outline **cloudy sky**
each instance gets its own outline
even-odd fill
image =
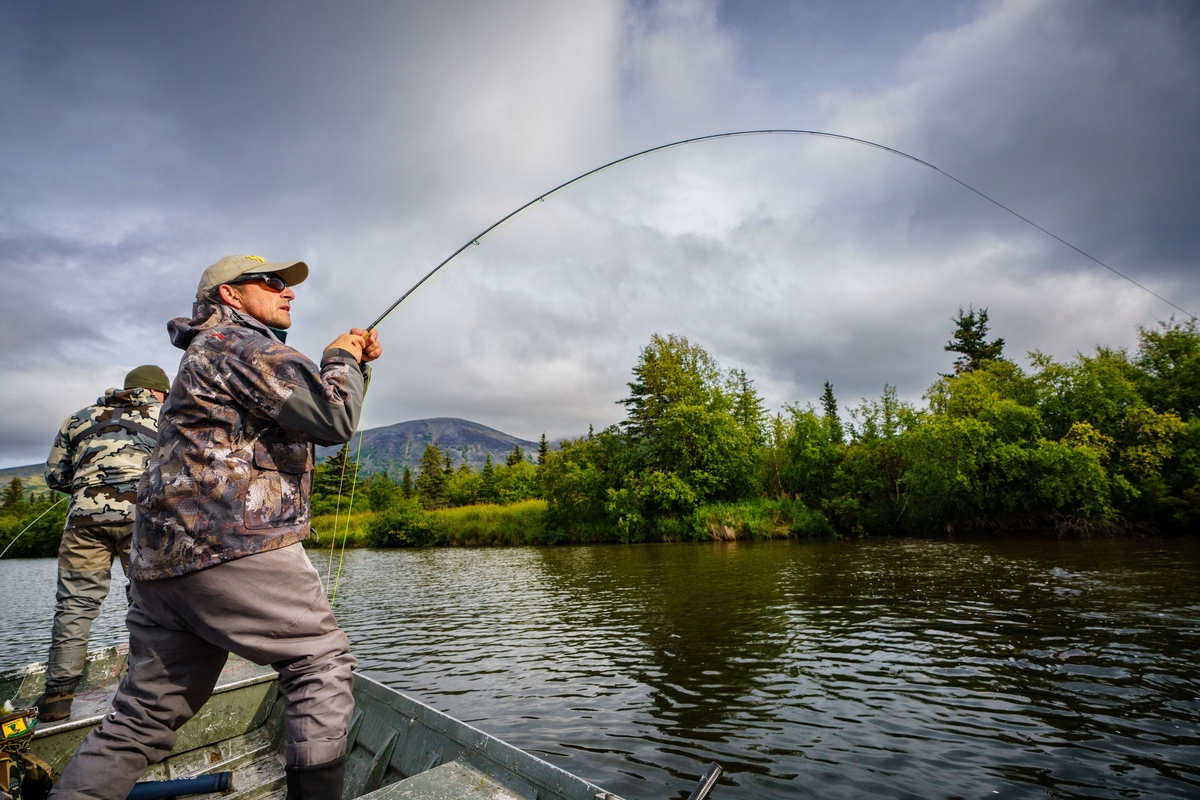
[[[782,2],[101,3],[1,1],[0,15],[0,467],[42,460],[60,421],[141,363],[158,363],[173,375],[180,354],[166,341],[165,320],[187,313],[202,268],[230,252],[309,261],[313,277],[298,289],[291,342],[314,357],[340,331],[369,322],[423,273],[496,218],[565,179],[622,155],[671,140],[735,129],[778,127],[828,130],[877,141],[926,159],[1047,227],[1187,309],[1199,309],[1200,190],[1200,7],[1193,3],[910,0]],[[952,360],[943,350],[958,305],[986,306],[1014,357],[1036,348],[1064,358],[1102,343],[1123,347],[1172,309],[931,171],[885,153],[841,142],[784,136],[705,143],[645,158],[597,176],[538,206],[468,255],[388,319],[365,418],[368,427],[429,416],[462,416],[526,438],[571,435],[617,421],[629,371],[652,332],[683,334],[751,375],[772,408],[813,399],[830,379],[845,407],[891,383],[913,402]]]

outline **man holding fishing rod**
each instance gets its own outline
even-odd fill
[[[331,610],[318,575],[299,543],[309,536],[314,446],[347,443],[357,427],[370,373],[366,365],[382,354],[376,331],[353,330],[336,338],[325,350],[319,365],[285,344],[295,286],[308,276],[305,262],[270,263],[257,256],[234,255],[222,259],[202,273],[191,318],[176,318],[167,325],[173,344],[185,351],[175,382],[161,412],[158,441],[138,490],[138,511],[131,554],[132,604],[126,620],[130,635],[129,670],[102,725],[90,733],[63,774],[50,797],[123,800],[147,766],[165,759],[176,742],[176,730],[199,711],[211,694],[229,653],[278,669],[285,707],[287,800],[337,800],[342,797],[347,731],[353,708],[351,671],[357,662]]]

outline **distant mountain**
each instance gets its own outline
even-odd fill
[[[44,463],[40,463],[30,465],[11,467],[0,469],[0,477],[11,479],[13,477],[20,477],[24,480],[27,477],[39,477],[43,475]]]
[[[15,477],[19,477],[27,491],[44,492],[47,488],[43,472],[45,463],[36,464],[0,469],[0,484],[7,484]]]
[[[409,421],[363,431],[361,473],[365,475],[386,469],[396,479],[407,465],[415,470],[427,445],[436,442],[440,448],[449,453],[456,468],[465,459],[476,471],[482,468],[489,452],[494,463],[501,463],[518,443],[529,459],[535,461],[538,443],[518,438],[475,422],[454,418],[435,418]],[[318,447],[317,456],[321,460],[336,453],[339,447]],[[351,456],[355,452],[358,442],[357,434],[351,443]]]
[[[476,470],[482,469],[489,451],[494,463],[502,463],[518,442],[530,461],[536,460],[538,442],[518,438],[475,422],[453,418],[434,418],[410,421],[364,431],[362,449],[361,472],[365,476],[384,469],[398,479],[405,466],[416,468],[427,444],[435,441],[444,450],[450,453],[456,468],[464,459]],[[6,483],[14,477],[20,477],[27,487],[44,492],[43,463],[0,469],[0,483]],[[338,447],[317,447],[317,456],[320,461],[336,452]],[[352,455],[358,443],[357,434],[351,443]]]

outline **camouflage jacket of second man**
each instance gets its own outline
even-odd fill
[[[326,350],[319,366],[285,343],[266,325],[229,307],[198,302],[192,319],[178,318],[168,324],[173,343],[186,351],[163,409],[159,439],[138,492],[138,510],[131,557],[131,576],[137,580],[153,580],[186,574],[237,558],[294,544],[309,536],[314,444],[338,444],[348,441],[356,428],[366,390],[367,370],[343,349]]]
[[[122,390],[112,388],[94,404],[77,412],[65,420],[56,437],[45,467],[45,476],[49,489],[72,494],[67,517],[67,528],[128,523],[134,521],[138,483],[156,442],[161,404],[149,389],[137,388]]]

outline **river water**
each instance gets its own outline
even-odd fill
[[[940,541],[898,539],[856,542],[348,551],[342,569],[336,609],[364,669],[377,678],[631,800],[684,799],[707,762],[719,761],[727,770],[715,800],[786,798],[1200,797],[1200,542],[1183,539]],[[0,561],[0,580],[17,602],[0,617],[4,668],[44,658],[53,600],[53,560]],[[123,599],[113,592],[93,635],[96,644],[120,641]],[[310,553],[324,575],[329,555]]]

